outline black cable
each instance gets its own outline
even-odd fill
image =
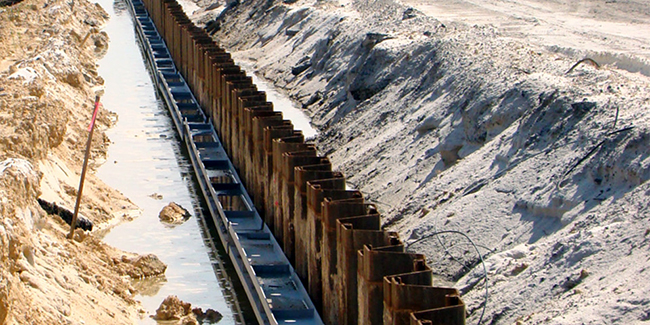
[[[631,126],[633,127],[628,127],[618,130],[610,132],[605,135],[606,138],[602,140],[588,151],[587,154],[582,157],[565,172],[556,183],[556,188],[562,187],[560,184],[567,176],[573,172],[573,170],[586,160],[593,154],[603,145],[605,144],[607,140],[610,140],[610,136],[620,133],[632,130],[635,127]]]
[[[461,235],[466,238],[475,249],[478,255],[483,266],[484,271],[485,289],[485,299],[483,309],[478,321],[477,324],[481,324],[483,318],[485,313],[489,297],[487,268],[484,261],[483,256],[480,252],[477,246],[471,238],[464,233],[454,230],[444,230],[442,231],[437,231],[420,238],[408,244],[406,247],[407,248],[419,242],[432,237],[437,237],[442,234],[448,234],[448,233]],[[449,254],[449,252],[445,249],[446,253]]]
[[[449,250],[458,246],[472,246],[471,243],[456,243],[448,247]],[[476,246],[479,248],[486,249],[484,250],[488,251],[488,254],[493,252],[497,250],[491,249],[490,248],[484,245],[477,244]]]

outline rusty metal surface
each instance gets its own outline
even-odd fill
[[[282,209],[283,231],[285,238],[284,249],[285,253],[294,266],[295,264],[295,235],[296,229],[295,218],[295,167],[303,165],[308,165],[321,163],[329,160],[317,156],[316,148],[310,144],[305,149],[307,150],[287,152],[282,155],[282,168],[281,172],[282,178],[280,190],[281,204]]]
[[[267,156],[264,145],[264,136],[266,127],[279,126],[283,126],[287,128],[291,126],[291,121],[283,120],[281,114],[269,116],[260,116],[253,118],[252,143],[252,154],[253,166],[251,166],[248,178],[252,180],[248,184],[252,184],[251,188],[253,193],[253,198],[256,208],[265,219],[265,195],[264,180],[267,175],[265,168]]]
[[[308,241],[307,250],[307,264],[308,269],[307,280],[307,289],[318,311],[322,311],[322,296],[321,252],[323,233],[323,227],[321,215],[321,205],[325,196],[331,197],[331,193],[335,191],[340,192],[345,192],[345,179],[341,173],[334,175],[334,178],[310,181],[307,184],[307,222],[308,232],[312,239]]]
[[[287,125],[281,124],[283,125],[271,126],[264,129],[264,137],[263,144],[265,156],[263,162],[263,166],[261,170],[261,178],[262,182],[261,186],[262,194],[262,199],[264,206],[264,219],[268,226],[273,230],[276,228],[274,216],[275,206],[273,188],[278,188],[273,183],[274,168],[273,163],[274,161],[272,144],[274,139],[285,137],[289,137],[295,135],[292,124]]]
[[[339,288],[340,273],[344,271],[339,272],[337,251],[338,251],[336,227],[338,218],[367,215],[376,213],[375,207],[370,204],[365,204],[362,195],[356,196],[354,198],[344,199],[325,198],[323,204],[322,218],[323,222],[322,265],[322,275],[323,297],[328,297],[328,299],[324,299],[322,318],[326,323],[333,324],[340,324],[339,313],[343,306],[344,294]]]
[[[274,139],[272,143],[272,157],[273,168],[271,178],[271,195],[267,198],[273,202],[274,234],[281,246],[285,247],[285,235],[284,231],[285,225],[285,221],[283,218],[283,203],[282,190],[284,178],[282,174],[283,170],[283,154],[290,152],[307,150],[309,147],[313,149],[313,145],[304,144],[304,137],[301,131],[294,131],[294,134],[290,136]]]
[[[410,313],[410,325],[428,325],[451,324],[465,324],[465,305],[460,301],[449,301],[449,307],[445,307],[422,311],[414,311]]]
[[[403,245],[400,244],[378,248],[371,248],[366,245],[362,250],[358,251],[358,298],[359,308],[358,323],[372,325],[383,324],[383,303],[382,299],[377,297],[383,297],[383,278],[390,275],[406,273],[417,271],[415,267],[425,260],[422,254],[405,253]]]
[[[294,169],[295,182],[294,187],[294,211],[295,237],[295,254],[299,257],[295,261],[294,265],[299,276],[304,283],[308,284],[308,276],[309,250],[310,244],[314,237],[314,233],[312,232],[308,216],[307,188],[309,181],[321,179],[343,179],[343,175],[338,172],[333,172],[331,164],[328,158],[326,163],[322,164],[307,166],[300,166]]]
[[[442,288],[432,286],[432,270],[425,265],[423,265],[424,270],[415,272],[384,277],[384,324],[405,325],[410,325],[410,315],[413,310],[424,310],[458,308],[461,304],[458,290],[451,288]]]
[[[239,151],[241,152],[240,163],[240,171],[243,176],[243,180],[247,185],[252,186],[253,182],[250,173],[255,171],[253,163],[253,134],[252,130],[253,126],[253,120],[255,117],[270,116],[282,116],[273,111],[273,106],[270,102],[258,103],[254,103],[251,101],[240,100],[240,104],[243,108],[243,125],[240,129],[241,131],[239,137]]]
[[[361,249],[366,245],[370,247],[383,247],[388,246],[399,241],[398,233],[384,231],[380,230],[381,216],[377,213],[354,217],[342,218],[337,219],[338,266],[339,274],[339,288],[341,292],[341,305],[347,308],[340,308],[338,317],[341,324],[357,324],[358,320],[358,283],[357,276],[358,264],[357,251]]]

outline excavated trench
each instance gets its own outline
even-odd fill
[[[105,80],[105,92],[101,102],[108,110],[117,113],[116,125],[106,133],[111,140],[106,163],[96,172],[106,183],[122,192],[141,208],[141,215],[110,230],[103,239],[108,243],[126,251],[155,254],[168,265],[165,276],[139,280],[134,285],[139,292],[136,297],[150,316],[168,295],[177,295],[181,300],[192,303],[193,307],[210,308],[223,314],[220,324],[246,324],[252,317],[249,304],[233,269],[217,239],[217,234],[211,228],[212,224],[197,186],[187,154],[174,130],[170,115],[156,92],[136,38],[132,19],[124,1],[99,0],[99,4],[109,12],[111,18],[105,28],[110,40],[108,53],[99,63],[99,72]],[[273,86],[253,76],[259,89],[266,92],[269,99],[298,127],[302,129],[307,137],[314,137],[317,133],[310,125],[307,117],[284,95],[274,90]],[[175,202],[190,211],[192,218],[180,225],[173,226],[159,222],[158,213],[170,202]],[[253,72],[253,63],[242,62],[243,68]],[[145,324],[156,322],[147,317],[139,323]]]
[[[217,242],[204,223],[205,219],[201,198],[198,194],[188,158],[175,133],[169,114],[157,94],[145,65],[134,32],[132,19],[123,1],[100,0],[100,4],[109,12],[111,18],[105,29],[111,40],[108,53],[100,62],[99,72],[105,80],[105,93],[102,100],[104,107],[118,114],[117,124],[106,133],[111,140],[106,163],[96,172],[106,183],[122,192],[142,209],[141,215],[112,229],[103,239],[108,243],[123,250],[141,253],[155,253],[168,267],[164,276],[142,280],[134,285],[140,293],[135,298],[140,301],[148,314],[153,314],[163,300],[170,295],[177,295],[181,300],[192,303],[193,307],[211,308],[223,314],[220,324],[242,324],[242,310],[246,314],[247,302],[243,294],[236,292],[237,284],[231,283],[236,276],[222,250],[216,248]],[[170,201],[185,207],[193,216],[182,225],[172,226],[161,223],[157,215]],[[151,318],[146,317],[141,323],[156,323]]]

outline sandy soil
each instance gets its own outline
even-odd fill
[[[512,37],[534,46],[544,46],[547,50],[555,52],[578,52],[582,55],[591,57],[602,64],[607,64],[633,72],[640,72],[650,77],[650,9],[649,1],[586,0],[578,1],[556,0],[551,1],[533,0],[508,1],[504,0],[426,0],[403,0],[401,2],[445,23],[461,22],[471,24],[494,26],[503,37]]]
[[[255,62],[255,69],[303,106],[319,130],[318,145],[347,176],[350,183],[381,208],[386,228],[398,231],[413,251],[427,253],[429,264],[461,290],[469,312],[468,323],[513,324],[637,323],[650,321],[650,256],[648,252],[650,208],[650,84],[647,61],[648,1],[439,1],[399,3],[391,0],[319,1],[302,0],[288,4],[280,1],[250,0],[225,10],[219,17],[215,39],[239,57]],[[445,230],[461,231],[473,239],[487,262],[489,296],[486,302],[483,268],[469,242],[453,235],[434,235]],[[198,10],[195,21],[205,23],[215,15]]]
[[[0,8],[0,146],[0,274],[0,324],[132,324],[143,314],[133,297],[135,292],[128,279],[164,273],[165,266],[154,256],[141,256],[116,250],[95,238],[94,233],[138,214],[138,209],[124,196],[109,188],[93,175],[94,168],[103,160],[109,140],[104,134],[113,119],[108,111],[100,110],[92,145],[90,171],[85,184],[80,213],[94,223],[93,233],[77,230],[74,241],[65,239],[70,227],[58,216],[47,214],[36,201],[37,197],[72,210],[74,205],[93,102],[97,90],[101,88],[103,81],[97,73],[95,61],[105,53],[108,45],[107,36],[98,29],[108,17],[102,8],[86,1],[28,0],[12,6]]]

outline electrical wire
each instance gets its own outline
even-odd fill
[[[472,244],[470,243],[456,243],[448,247],[449,250],[458,246],[472,246]],[[477,247],[485,250],[488,251],[488,254],[496,251],[495,249],[491,249],[488,247],[484,245],[476,244]]]
[[[634,129],[633,125],[632,127],[628,127],[618,130],[610,132],[604,135],[606,138],[602,140],[596,145],[591,148],[587,153],[587,154],[582,157],[575,163],[565,172],[561,176],[556,183],[556,188],[563,187],[560,185],[565,178],[574,171],[574,169],[589,158],[593,154],[603,145],[609,140],[611,139],[610,137],[619,133],[626,132]]]
[[[460,235],[466,238],[469,242],[475,249],[478,256],[483,266],[484,271],[485,291],[485,299],[482,312],[477,323],[480,325],[482,321],[485,314],[488,301],[489,297],[488,278],[487,269],[483,256],[479,251],[478,247],[471,238],[464,233],[454,230],[444,230],[442,231],[435,231],[435,232],[422,237],[410,243],[408,243],[407,248],[415,244],[424,240],[432,237],[436,237],[440,241],[439,235],[446,234],[455,234]],[[445,252],[451,256],[455,260],[456,260],[448,251],[445,245],[443,245]]]

